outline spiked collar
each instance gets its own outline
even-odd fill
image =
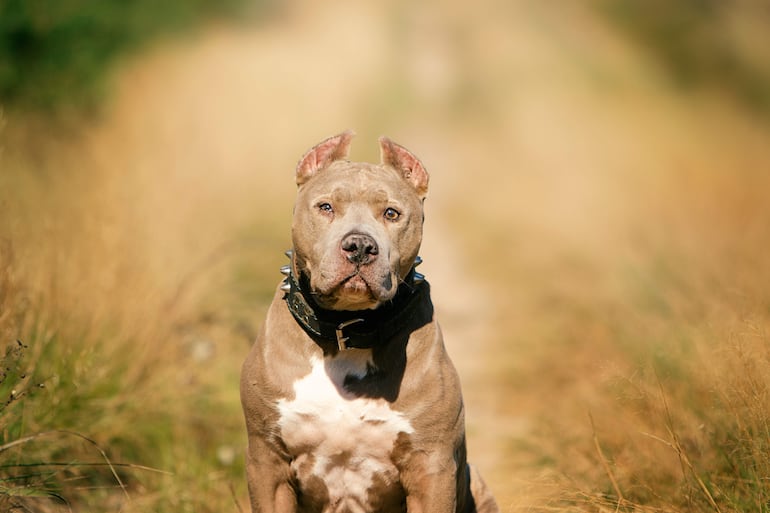
[[[416,309],[412,307],[429,294],[429,287],[423,275],[414,270],[423,260],[418,256],[414,265],[392,300],[373,310],[351,311],[342,311],[330,310],[320,307],[310,295],[308,280],[303,276],[295,276],[290,265],[282,266],[281,271],[286,277],[281,286],[288,309],[301,327],[317,342],[334,342],[340,351],[352,348],[370,348],[388,341],[411,322]],[[292,251],[288,250],[286,255],[292,259]]]

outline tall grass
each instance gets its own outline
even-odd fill
[[[541,481],[542,489],[523,499],[511,493],[511,504],[521,504],[524,511],[705,511],[738,512],[768,511],[770,495],[770,325],[769,262],[763,257],[770,249],[770,213],[764,195],[770,189],[769,154],[760,141],[767,128],[723,110],[630,114],[627,120],[612,116],[611,129],[589,115],[602,106],[590,99],[583,107],[565,107],[583,113],[579,153],[569,144],[557,147],[560,155],[551,159],[547,142],[521,149],[570,170],[568,176],[536,168],[502,180],[477,172],[481,188],[463,195],[483,194],[487,201],[503,205],[512,189],[520,204],[455,218],[459,226],[492,226],[471,240],[477,258],[494,263],[497,285],[493,287],[504,312],[497,318],[500,334],[489,362],[498,383],[500,422],[515,427],[507,437],[508,454],[520,457],[501,467],[516,476],[522,464]],[[614,160],[621,140],[633,140],[645,150],[633,163]],[[514,170],[531,161],[531,155],[518,154],[499,162],[475,163],[481,170],[498,166]],[[660,137],[641,128],[675,118],[682,125]],[[551,141],[566,140],[565,126],[552,126]],[[609,167],[592,167],[598,156],[612,161]],[[547,119],[551,109],[541,109],[541,119]]]
[[[271,298],[273,281],[255,276],[245,262],[262,258],[272,244],[250,245],[236,225],[228,235],[232,243],[190,252],[177,262],[177,271],[154,275],[153,257],[165,262],[171,255],[148,254],[141,226],[112,228],[110,216],[120,215],[105,200],[105,182],[68,164],[67,150],[55,143],[45,147],[59,157],[55,168],[44,154],[32,158],[9,147],[3,156],[4,169],[16,171],[0,177],[5,216],[0,227],[0,331],[4,356],[0,387],[0,509],[28,511],[96,511],[115,508],[125,511],[237,511],[245,492],[242,461],[243,429],[237,392],[239,366],[256,328],[253,312]],[[111,204],[133,220],[143,205]],[[264,256],[276,269],[281,256],[277,249],[273,257]],[[240,280],[255,284],[245,289]],[[77,152],[86,144],[79,139]],[[186,251],[181,241],[176,251]]]
[[[4,333],[14,332],[5,361],[11,368],[2,383],[3,397],[9,398],[0,413],[3,427],[2,464],[2,499],[5,506],[37,508],[45,496],[76,508],[97,509],[110,502],[121,502],[139,492],[161,495],[156,504],[162,508],[166,502],[181,511],[195,506],[195,497],[172,497],[177,491],[166,474],[175,474],[177,479],[199,467],[216,468],[216,445],[230,443],[220,437],[237,431],[237,422],[221,425],[216,433],[206,427],[206,420],[212,413],[233,405],[223,405],[210,384],[187,375],[201,367],[180,343],[180,336],[161,326],[146,326],[140,331],[105,322],[99,322],[64,311],[52,311],[35,300],[27,304],[30,319],[20,324],[3,323]],[[183,458],[184,466],[180,466],[180,438],[198,449]],[[230,467],[222,467],[221,483],[238,472]],[[198,406],[191,411],[182,407],[181,400]],[[235,414],[224,418],[236,419]]]

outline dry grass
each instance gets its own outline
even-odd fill
[[[323,9],[306,6],[255,32],[217,30],[191,46],[164,48],[125,68],[114,102],[105,117],[69,136],[8,119],[0,156],[0,334],[10,346],[0,392],[25,394],[0,409],[0,508],[17,503],[44,510],[57,502],[20,495],[63,496],[78,510],[233,511],[245,505],[241,455],[244,439],[237,394],[238,370],[274,286],[288,241],[293,162],[313,141],[347,127],[359,130],[353,158],[376,159],[375,136],[385,132],[419,154],[432,172],[424,270],[433,284],[449,347],[465,382],[471,451],[506,511],[762,512],[770,500],[770,288],[770,233],[768,128],[715,92],[685,97],[669,89],[654,66],[588,10],[524,3],[479,9],[457,4],[436,17],[428,7],[391,5],[388,9],[338,3]],[[79,433],[91,442],[69,435],[40,435],[55,429]],[[30,461],[51,464],[27,472]],[[124,484],[128,502],[107,460]]]

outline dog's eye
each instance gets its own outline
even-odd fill
[[[392,208],[387,208],[384,212],[384,218],[390,221],[394,221],[398,219],[399,218],[401,214],[396,210]]]
[[[323,202],[325,203],[320,203],[318,206],[319,210],[326,213],[333,213],[333,209],[331,205],[329,203]]]

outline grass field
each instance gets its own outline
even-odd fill
[[[353,159],[377,159],[376,137],[385,133],[420,155],[431,174],[422,269],[432,283],[440,322],[465,386],[470,457],[482,470],[504,511],[770,512],[770,161],[770,125],[718,90],[683,91],[673,86],[655,62],[589,9],[522,2],[485,10],[457,4],[436,17],[428,7],[393,4],[387,8],[337,2],[321,7],[295,6],[258,29],[213,27],[200,39],[154,48],[121,68],[112,100],[99,118],[65,131],[39,121],[5,116],[0,136],[0,333],[6,349],[0,376],[0,511],[70,511],[235,512],[248,510],[242,460],[245,438],[238,397],[238,373],[277,281],[289,240],[294,163],[308,147],[328,135],[354,127]]]

